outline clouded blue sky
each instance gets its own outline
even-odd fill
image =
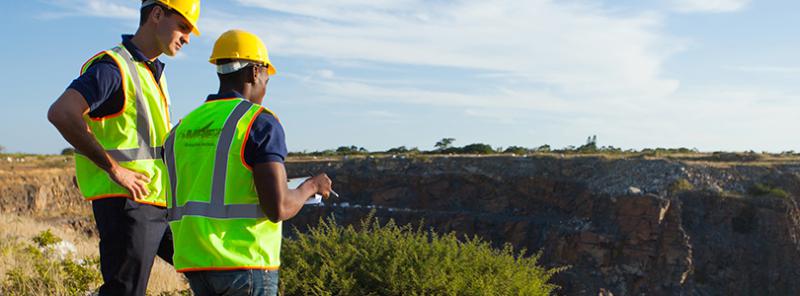
[[[712,150],[799,151],[800,75],[800,1],[701,0],[619,1],[582,0],[436,1],[407,0],[279,1],[257,0],[205,0],[199,25],[203,35],[193,39],[176,58],[164,57],[175,119],[182,117],[218,88],[213,66],[207,62],[215,38],[228,29],[239,28],[255,32],[265,40],[279,74],[271,78],[264,105],[276,112],[285,126],[289,151],[319,150],[351,144],[380,151],[401,145],[428,150],[442,137],[456,138],[455,146],[479,142],[498,146],[581,145],[589,135],[597,135],[599,144],[625,148],[684,147]],[[138,23],[138,0],[33,0],[12,2],[0,12],[0,32],[5,40],[0,52],[5,70],[0,75],[5,105],[0,111],[0,144],[13,152],[56,153],[68,145],[46,120],[46,110],[78,73],[81,64],[95,53],[119,43],[121,33],[133,33]]]

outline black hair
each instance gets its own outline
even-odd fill
[[[140,9],[140,19],[139,26],[141,26],[145,24],[151,13],[154,8],[158,6],[165,13],[165,16],[169,16],[173,13],[172,9],[170,9],[164,6],[159,3],[156,3],[151,5],[145,6]],[[147,0],[143,0],[142,3],[143,3]]]
[[[247,75],[252,75],[252,70],[254,70],[255,64],[251,64],[238,70],[230,73],[224,74],[217,73],[220,83],[225,84],[242,84],[246,82],[248,78]],[[221,65],[229,63],[235,61],[232,59],[220,59],[216,61],[216,65]]]

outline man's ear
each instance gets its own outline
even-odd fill
[[[253,65],[246,67],[248,68],[248,72],[247,77],[248,75],[248,81],[246,82],[253,83],[254,83],[258,81],[258,78],[259,72],[257,67]]]
[[[152,10],[149,17],[151,21],[152,21],[156,24],[159,22],[164,15],[164,12],[163,7],[159,6],[161,5],[156,5]]]

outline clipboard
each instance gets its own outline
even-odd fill
[[[298,178],[294,178],[288,179],[288,188],[292,189],[296,189],[297,188],[306,180],[310,178],[311,177],[302,177]],[[313,196],[309,197],[309,199],[303,204],[307,205],[320,204],[322,203],[322,196],[319,194],[314,194]]]

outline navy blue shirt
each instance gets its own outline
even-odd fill
[[[261,112],[253,122],[244,150],[244,158],[246,163],[251,167],[256,164],[270,162],[277,162],[284,163],[286,157],[288,152],[285,141],[285,134],[282,126],[276,117],[268,112]],[[236,98],[242,98],[242,95],[234,91],[225,93],[208,95],[206,102],[219,99]]]
[[[122,110],[124,103],[124,92],[122,89],[122,80],[118,66],[111,57],[106,55],[93,63],[84,73],[73,81],[68,88],[78,91],[85,99],[90,109],[89,116],[94,118],[101,117],[117,113]],[[159,81],[164,69],[164,64],[159,60],[149,61],[144,55],[131,41],[132,35],[122,35],[122,44],[131,54],[134,60],[138,62],[145,62],[153,74],[156,81]]]

